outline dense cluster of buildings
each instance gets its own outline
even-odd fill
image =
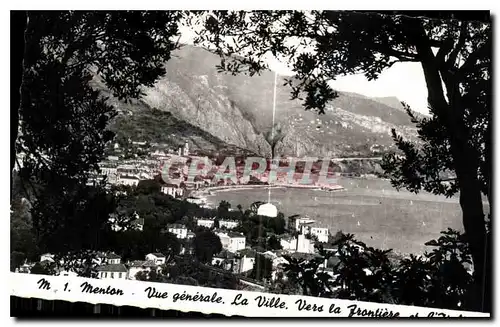
[[[128,149],[126,155],[117,142],[105,161],[99,164],[100,172],[92,175],[88,183],[91,184],[106,177],[109,185],[125,185],[136,186],[142,180],[150,180],[161,174],[163,183],[162,192],[175,197],[185,197],[189,191],[211,186],[242,185],[271,182],[273,184],[303,187],[303,164],[299,164],[291,179],[288,170],[282,168],[290,166],[292,158],[282,158],[277,166],[272,164],[270,160],[266,161],[266,169],[262,172],[252,172],[251,177],[244,173],[246,168],[245,158],[234,158],[236,173],[234,177],[221,178],[217,173],[224,163],[223,159],[216,156],[212,158],[201,156],[191,152],[187,140],[184,145],[176,150],[170,148],[165,144],[150,143],[143,141],[128,141],[133,150]],[[337,185],[331,185],[318,179],[322,168],[322,162],[314,162],[311,168],[309,178],[311,186],[333,190],[341,187]],[[193,173],[191,165],[192,162],[201,163],[207,163],[211,168],[204,171],[197,170]],[[131,156],[130,151],[142,152],[140,157],[136,154]],[[329,169],[329,175],[336,175]]]
[[[225,219],[220,219],[204,217],[195,218],[196,225],[208,228],[214,232],[219,238],[222,246],[222,251],[214,256],[209,265],[236,275],[241,275],[247,273],[253,269],[255,264],[257,255],[262,255],[272,261],[272,279],[276,279],[279,273],[283,271],[283,267],[288,261],[282,256],[286,254],[293,257],[310,259],[314,258],[317,254],[314,246],[316,242],[322,242],[328,248],[329,229],[315,226],[315,221],[306,217],[290,217],[288,221],[288,234],[277,236],[283,249],[267,251],[249,246],[244,234],[233,231],[239,225],[240,221]],[[163,253],[148,253],[143,260],[138,260],[123,262],[120,256],[112,252],[104,253],[98,253],[96,261],[99,279],[125,279],[134,280],[139,272],[145,272],[153,270],[158,271],[167,268],[163,273],[168,273],[168,260],[167,255]],[[166,229],[180,240],[189,240],[195,237],[195,233],[185,225],[177,223],[167,225]],[[43,254],[40,259],[40,264],[45,265],[54,263],[54,256],[50,254]],[[19,268],[17,272],[29,272],[33,264],[25,264]],[[57,273],[67,276],[75,275],[74,272],[61,270]],[[187,247],[182,246],[180,255],[186,254]],[[328,272],[328,264],[325,260],[323,267]],[[142,221],[137,215],[135,221]],[[140,229],[137,225],[135,228]]]
[[[126,160],[119,145],[115,144],[113,153],[108,156],[107,160],[99,164],[100,173],[92,176],[90,184],[106,176],[108,184],[137,186],[140,180],[151,180],[160,173],[163,166],[168,165],[170,174],[178,177],[174,180],[164,180],[160,191],[174,197],[182,197],[193,203],[204,206],[203,199],[188,196],[188,190],[217,185],[226,185],[233,182],[229,179],[216,182],[213,174],[209,173],[189,179],[189,163],[193,160],[205,161],[209,158],[196,156],[190,152],[188,142],[176,151],[163,149],[157,144],[151,144],[139,141],[130,141],[131,146],[140,151],[149,151],[149,156],[138,158],[130,158],[130,152]],[[196,217],[196,225],[210,229],[219,237],[223,250],[214,256],[211,265],[235,274],[244,274],[253,269],[257,255],[262,255],[271,260],[273,264],[273,279],[287,262],[283,255],[312,258],[316,255],[315,243],[319,242],[327,244],[330,234],[327,228],[315,226],[315,221],[306,217],[290,217],[288,221],[288,234],[276,236],[282,248],[281,250],[263,251],[258,248],[253,248],[247,244],[246,236],[235,231],[241,222],[228,219],[218,219],[207,217]],[[98,278],[125,279],[135,279],[138,272],[162,269],[167,260],[166,255],[161,253],[151,253],[145,256],[144,260],[126,262],[122,262],[122,258],[114,253],[100,253],[98,261]],[[188,229],[184,224],[167,224],[167,230],[181,240],[188,240],[195,237],[194,231]],[[136,230],[143,231],[145,220],[135,214],[129,227]],[[47,264],[53,262],[54,257],[49,254],[44,254],[40,259],[40,263]],[[122,230],[116,216],[111,215],[110,221],[116,231]],[[243,171],[244,165],[243,161],[237,161],[236,168],[240,176]],[[28,272],[33,264],[25,264],[17,270],[23,272]],[[257,177],[264,182],[268,176],[269,170]],[[279,175],[277,181],[286,182],[280,178],[286,178],[287,174]],[[66,271],[60,271],[61,274],[73,274]],[[250,181],[240,180],[237,183],[247,183]],[[181,255],[186,252],[184,246],[181,250]],[[214,164],[219,159],[210,159]],[[327,268],[326,261],[323,268]]]

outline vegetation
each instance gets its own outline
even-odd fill
[[[407,141],[392,131],[399,154],[385,155],[383,167],[397,189],[404,187],[413,192],[424,190],[449,196],[459,193],[465,235],[448,229],[441,238],[428,242],[435,250],[420,257],[392,258],[390,252],[371,248],[350,235],[336,234],[334,242],[338,254],[332,262],[333,253],[318,247],[320,257],[310,260],[285,257],[289,262],[275,289],[315,296],[446,308],[491,311],[490,218],[483,213],[482,194],[487,197],[491,208],[491,38],[491,21],[440,21],[405,15],[386,15],[346,12],[313,11],[308,14],[292,11],[220,12],[203,19],[205,27],[196,42],[213,45],[223,58],[220,69],[234,73],[257,73],[266,68],[262,58],[269,52],[288,61],[297,75],[287,82],[293,89],[292,97],[303,99],[305,108],[323,113],[327,105],[337,95],[326,83],[337,76],[362,72],[371,80],[397,62],[419,62],[425,73],[431,118],[418,118],[407,106],[407,111],[419,130],[421,146]],[[128,259],[142,259],[146,253],[160,251],[175,257],[175,263],[164,266],[161,272],[140,273],[138,279],[194,285],[237,288],[234,276],[211,274],[206,265],[222,248],[219,238],[211,231],[199,229],[193,242],[194,256],[176,257],[182,244],[166,230],[167,224],[181,222],[194,229],[193,216],[237,217],[241,222],[236,231],[243,233],[252,247],[275,250],[279,245],[275,236],[285,232],[285,221],[282,213],[276,218],[257,216],[255,207],[230,213],[228,203],[221,203],[217,210],[211,211],[161,194],[157,183],[142,183],[138,188],[120,187],[107,191],[104,183],[93,186],[85,185],[90,173],[97,170],[105,148],[115,137],[107,126],[117,112],[89,83],[94,77],[102,81],[116,98],[128,100],[141,97],[141,86],[152,86],[157,79],[165,74],[164,65],[177,45],[171,39],[176,35],[180,12],[69,12],[28,12],[23,19],[23,61],[17,61],[17,80],[11,87],[20,91],[12,105],[11,171],[19,151],[25,153],[16,188],[24,190],[11,202],[11,269],[46,252],[54,253],[64,269],[75,268],[80,276],[96,277],[94,258],[97,250],[110,249]],[[259,255],[251,275],[258,279],[270,277],[270,260]],[[287,40],[297,37],[313,48],[315,53],[303,52]],[[142,233],[130,228],[135,213],[146,221]],[[33,272],[52,273],[54,269],[37,262]],[[113,215],[124,230],[114,232],[108,219]],[[331,272],[321,267],[326,260],[334,263]],[[456,177],[445,181],[442,175],[451,173]],[[22,196],[29,198],[29,210],[23,201]],[[230,45],[225,36],[234,36]],[[244,53],[249,56],[230,56]]]
[[[202,263],[211,263],[213,256],[218,253],[222,251],[222,246],[220,238],[214,233],[210,231],[203,231],[197,233],[195,237],[193,242],[194,252],[198,260]]]
[[[157,78],[165,74],[164,65],[177,45],[171,38],[177,34],[177,24],[181,14],[175,11],[159,12],[141,12],[29,11],[24,18],[24,37],[17,42],[26,44],[20,70],[22,85],[12,85],[13,89],[20,90],[18,102],[12,102],[15,123],[11,145],[11,171],[18,152],[25,154],[19,174],[24,190],[30,189],[31,214],[39,250],[67,256],[78,256],[82,249],[96,250],[102,248],[108,217],[115,210],[116,202],[113,195],[107,192],[101,184],[92,187],[86,185],[89,175],[99,169],[97,163],[103,158],[105,145],[113,139],[113,133],[106,129],[108,123],[116,113],[115,108],[107,102],[100,92],[92,88],[89,83],[94,77],[102,81],[117,99],[129,100],[141,96],[141,85],[152,86]]]
[[[412,256],[403,259],[391,257],[390,250],[378,250],[354,239],[353,235],[337,235],[334,245],[337,250],[337,255],[330,251],[326,251],[319,245],[318,250],[321,256],[311,260],[297,259],[284,255],[289,263],[285,265],[286,282],[279,280],[271,291],[281,290],[285,285],[291,293],[298,291],[302,294],[323,297],[368,301],[463,310],[474,310],[474,298],[468,291],[473,284],[473,279],[469,270],[472,262],[469,249],[461,234],[448,228],[441,237],[426,244],[435,248],[431,252],[427,252],[422,256]],[[335,264],[329,270],[321,267],[325,260],[336,256]]]
[[[362,73],[370,80],[376,79],[380,73],[399,62],[418,62],[423,70],[428,92],[428,101],[431,117],[422,119],[412,116],[424,145],[418,146],[400,137],[393,131],[394,140],[402,156],[388,155],[383,168],[391,175],[393,185],[417,192],[422,189],[449,196],[459,192],[463,223],[474,264],[474,291],[478,310],[490,311],[491,267],[489,260],[491,244],[486,229],[486,218],[483,210],[481,194],[486,195],[491,202],[491,105],[491,21],[487,12],[477,15],[478,21],[431,19],[423,18],[418,14],[403,12],[390,15],[371,13],[320,11],[303,12],[295,11],[218,11],[206,16],[194,17],[206,27],[199,32],[196,42],[213,48],[222,58],[219,70],[234,73],[257,74],[267,68],[264,57],[269,53],[289,63],[296,75],[286,83],[292,87],[292,97],[302,99],[305,109],[324,113],[327,104],[338,96],[329,86],[328,81],[342,75]],[[451,171],[457,177],[451,181],[443,181],[442,174]]]

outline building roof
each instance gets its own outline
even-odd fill
[[[179,188],[179,185],[170,183],[165,183],[167,184],[163,184],[161,188],[163,189],[164,188]]]
[[[160,253],[151,253],[147,255],[153,255],[159,258],[165,258],[166,256],[164,254]]]
[[[222,251],[214,256],[216,258],[228,259],[232,259],[236,256],[234,254],[226,250],[222,250]]]
[[[167,228],[179,228],[186,229],[187,227],[185,225],[181,224],[167,224]]]
[[[138,218],[134,220],[130,223],[132,224],[137,225],[144,225],[144,220],[145,222],[144,218]]]
[[[249,249],[243,249],[237,252],[240,256],[252,257],[255,257],[257,252],[255,250]]]
[[[318,254],[308,253],[303,253],[295,252],[290,255],[290,256],[294,258],[299,259],[311,260],[319,256]]]
[[[138,260],[136,260],[129,263],[130,268],[131,267],[156,267],[155,263],[154,262],[150,260],[144,261]]]
[[[132,175],[122,174],[118,177],[121,179],[128,179],[139,180],[139,177]]]
[[[239,233],[233,232],[229,232],[227,233],[228,237],[233,238],[245,238],[245,235]]]
[[[124,264],[107,264],[109,265],[100,266],[96,269],[99,271],[110,272],[127,272],[128,270]]]
[[[107,253],[106,255],[105,253],[105,258],[110,259],[121,259],[121,256],[118,255],[114,253]]]
[[[210,221],[214,222],[215,220],[215,218],[211,218],[207,217],[208,218],[196,218],[198,222],[199,221]]]

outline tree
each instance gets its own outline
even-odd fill
[[[382,71],[400,62],[419,62],[423,70],[427,88],[431,118],[420,120],[417,125],[423,145],[419,146],[406,141],[393,133],[402,157],[390,156],[385,165],[395,186],[405,187],[414,192],[424,189],[439,194],[459,193],[463,224],[473,257],[478,309],[490,311],[491,267],[489,262],[491,243],[486,231],[481,195],[485,194],[491,202],[491,105],[489,98],[491,87],[491,23],[488,12],[480,12],[476,21],[448,20],[422,18],[421,13],[395,12],[391,15],[371,13],[320,11],[303,12],[295,11],[265,11],[243,12],[217,11],[203,17],[201,21],[205,28],[199,34],[196,42],[210,47],[222,57],[219,69],[236,74],[244,72],[253,75],[267,68],[263,58],[268,52],[289,63],[296,75],[285,83],[292,88],[292,97],[303,100],[305,108],[323,113],[328,102],[338,95],[328,86],[328,81],[340,75],[363,73],[370,80],[376,79]],[[452,171],[456,178],[449,183],[442,178],[442,172]]]
[[[164,64],[177,46],[172,37],[177,35],[177,24],[181,14],[177,12],[86,12],[82,11],[50,12],[26,12],[24,40],[19,40],[25,44],[22,66],[22,85],[13,85],[13,89],[20,87],[20,104],[12,104],[13,120],[19,117],[11,143],[11,169],[19,151],[25,153],[20,174],[22,183],[30,186],[34,193],[32,215],[40,248],[56,253],[102,247],[105,239],[100,235],[106,231],[105,225],[116,204],[112,195],[103,190],[104,182],[92,187],[85,185],[92,173],[99,170],[97,163],[102,159],[105,145],[112,140],[113,134],[106,129],[108,121],[117,113],[101,93],[93,88],[94,83],[103,83],[114,97],[120,100],[128,100],[141,96],[141,85],[152,86],[158,77],[165,73]]]
[[[268,238],[267,243],[267,248],[270,250],[278,250],[282,249],[280,242],[275,235],[272,235]]]
[[[279,123],[275,123],[271,128],[264,136],[265,139],[270,146],[271,148],[271,159],[274,159],[276,154],[276,148],[279,143],[283,140],[286,135],[285,131]]]
[[[36,236],[34,232],[30,214],[29,213],[29,204],[28,206],[25,199],[13,201],[11,208],[11,215],[10,230],[11,236],[10,240],[11,244],[11,271],[13,271],[27,260],[32,262],[38,259],[39,252],[37,248],[36,240]]]
[[[194,249],[195,254],[198,260],[203,263],[210,263],[214,255],[222,251],[222,245],[220,239],[217,235],[210,231],[204,231],[196,234],[193,241]]]
[[[250,277],[257,280],[270,279],[272,276],[272,260],[264,255],[259,253],[256,253],[255,261],[254,265],[250,274]]]
[[[231,207],[231,205],[228,201],[222,200],[219,204],[218,208],[217,209],[217,217],[221,219],[227,218],[227,216]]]

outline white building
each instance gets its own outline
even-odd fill
[[[257,211],[257,215],[271,217],[277,217],[278,212],[276,206],[270,203],[266,203],[259,206],[259,207]]]
[[[156,265],[160,265],[165,264],[166,260],[166,256],[160,253],[149,253],[151,254],[147,254],[145,258],[146,260],[147,261],[151,261],[155,263]]]
[[[303,253],[314,253],[314,243],[315,242],[310,239],[306,238],[307,237],[303,234],[299,234],[297,238],[297,245],[296,252]]]
[[[297,239],[295,238],[282,238],[281,240],[280,238],[280,243],[283,249],[284,250],[291,251],[295,251],[297,246]]]
[[[40,258],[40,262],[47,261],[52,263],[55,262],[54,259],[55,256],[54,255],[49,253],[44,253],[46,254],[42,254]]]
[[[203,198],[190,197],[186,199],[186,201],[191,203],[201,205],[201,204],[205,204],[206,202],[207,201]]]
[[[288,218],[288,227],[290,230],[294,230],[298,231],[300,230],[300,226],[305,225],[309,225],[315,223],[316,221],[307,217],[303,217],[293,216]]]
[[[114,264],[120,264],[121,262],[121,257],[118,255],[112,252],[97,252],[97,258],[93,261],[99,265]]]
[[[101,173],[107,176],[116,176],[117,172],[117,168],[116,167],[100,166]]]
[[[133,186],[137,186],[139,182],[139,178],[137,176],[129,175],[119,175],[117,180],[118,184],[125,185]]]
[[[197,226],[201,226],[209,228],[212,228],[214,225],[214,219],[199,219],[195,222],[197,222]]]
[[[238,250],[238,255],[235,259],[235,263],[234,270],[235,273],[241,273],[246,272],[253,269],[255,262],[256,251],[249,249],[244,249],[239,251]]]
[[[178,239],[186,239],[188,236],[188,230],[186,226],[181,224],[168,224],[167,227],[169,232],[175,234]]]
[[[173,197],[180,197],[184,195],[184,189],[179,186],[175,184],[166,184],[161,187],[161,192],[165,194],[169,195]]]
[[[246,245],[246,239],[244,235],[242,234],[230,232],[228,233],[216,233],[216,235],[220,238],[221,242],[223,248],[230,252],[235,253],[240,250],[241,250],[245,249]]]
[[[123,280],[128,278],[128,271],[127,267],[123,264],[106,264],[106,265],[98,267],[97,269],[98,273],[98,277],[101,279],[123,279]]]
[[[136,260],[138,261],[133,261],[128,264],[129,268],[128,277],[128,279],[135,280],[136,278],[137,273],[141,271],[146,271],[157,270],[157,265],[152,261],[144,261]]]
[[[232,220],[220,220],[219,223],[219,228],[221,228],[225,227],[227,229],[232,229],[237,227],[239,223],[238,221]]]
[[[121,257],[118,255],[114,253],[107,253],[105,257],[105,263],[108,264],[120,264],[121,262]]]
[[[235,259],[235,255],[227,250],[224,250],[214,256],[211,263],[214,266],[218,266],[223,269],[226,270],[230,270],[234,269]]]
[[[329,236],[329,232],[328,228],[314,227],[310,227],[309,229],[309,233],[316,236],[319,242],[326,243],[328,242]]]

